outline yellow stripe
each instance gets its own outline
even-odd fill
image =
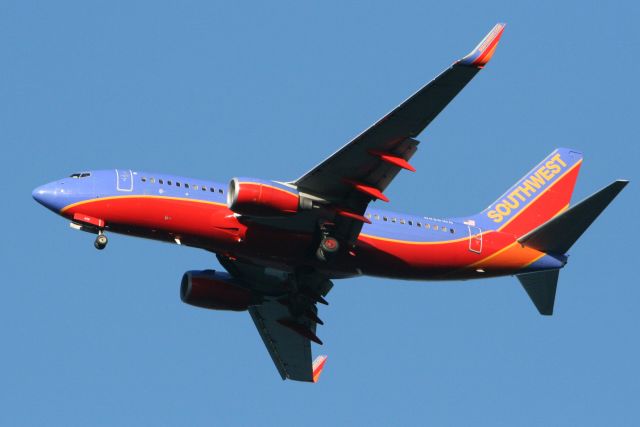
[[[493,258],[501,254],[507,250],[515,246],[519,242],[515,241],[492,254],[480,260],[470,264],[460,269],[461,270],[475,266],[488,261]]]
[[[544,194],[563,178],[566,175],[579,165],[581,164],[582,160],[582,158],[571,167],[559,178],[537,195],[533,199],[529,201],[526,207],[518,212],[505,223],[498,228],[498,231],[500,231],[504,228],[511,222],[533,205],[536,200]]]
[[[431,245],[438,244],[453,243],[468,240],[470,236],[466,236],[461,238],[451,240],[435,241],[418,241],[420,242],[387,238],[371,235],[363,233],[359,233],[361,237],[365,237],[376,240],[388,241],[389,242],[409,244],[418,245]]]
[[[116,196],[111,196],[85,200],[68,205],[61,209],[61,214],[68,210],[74,207],[90,203],[103,201],[107,200],[111,200],[129,198],[136,198],[159,199],[174,200],[190,202],[197,203],[208,204],[222,206],[226,206],[226,204],[218,202],[215,202],[197,199],[190,199],[178,197],[165,196],[147,195],[120,195]]]

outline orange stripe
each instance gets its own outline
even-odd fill
[[[437,241],[412,241],[396,239],[387,238],[363,233],[360,233],[359,237],[363,237],[368,238],[373,240],[377,240],[398,243],[417,245],[426,245],[443,244],[454,243],[467,240],[469,239],[469,236],[462,237],[457,239]],[[492,232],[491,230],[488,230],[487,233]]]

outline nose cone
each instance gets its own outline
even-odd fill
[[[56,194],[56,190],[55,186],[50,183],[38,187],[34,189],[32,193],[32,197],[39,203],[48,208],[52,208]]]
[[[75,193],[73,187],[63,181],[56,181],[40,186],[33,190],[32,196],[36,201],[52,211],[57,213],[66,205],[76,200],[72,200]]]

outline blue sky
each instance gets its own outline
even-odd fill
[[[0,305],[0,425],[312,425],[636,425],[638,417],[640,343],[638,337],[640,289],[637,284],[639,194],[637,188],[639,150],[637,141],[640,8],[636,2],[351,2],[276,2],[6,2],[0,3],[0,133],[3,152],[1,261],[4,275]],[[419,172],[401,174],[388,190],[392,209],[436,216],[461,215],[481,210],[558,145],[583,150],[585,159],[573,199],[578,200],[619,177],[633,181],[573,249],[568,267],[561,272],[555,316],[540,317],[514,278],[439,284],[361,278],[337,282],[321,315],[326,324],[319,330],[329,360],[319,385],[281,382],[247,313],[210,312],[182,304],[177,293],[183,271],[218,266],[211,254],[193,249],[112,235],[106,251],[95,251],[92,236],[69,229],[67,223],[31,200],[32,188],[78,170],[125,167],[225,181],[236,175],[288,180],[301,175],[468,51],[500,20],[509,23],[494,59],[419,138],[423,144],[412,162]]]

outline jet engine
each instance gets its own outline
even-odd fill
[[[313,206],[310,199],[302,198],[296,190],[275,182],[269,181],[265,181],[249,178],[234,178],[230,181],[227,201],[229,209],[236,213],[243,215],[264,216],[275,216],[295,214],[301,209],[309,209]]]
[[[189,271],[184,274],[181,281],[180,294],[181,300],[186,303],[198,307],[217,310],[243,311],[254,305],[261,303],[261,298],[253,292],[237,283],[231,276],[226,273],[222,273],[211,270],[205,270],[203,271]]]

